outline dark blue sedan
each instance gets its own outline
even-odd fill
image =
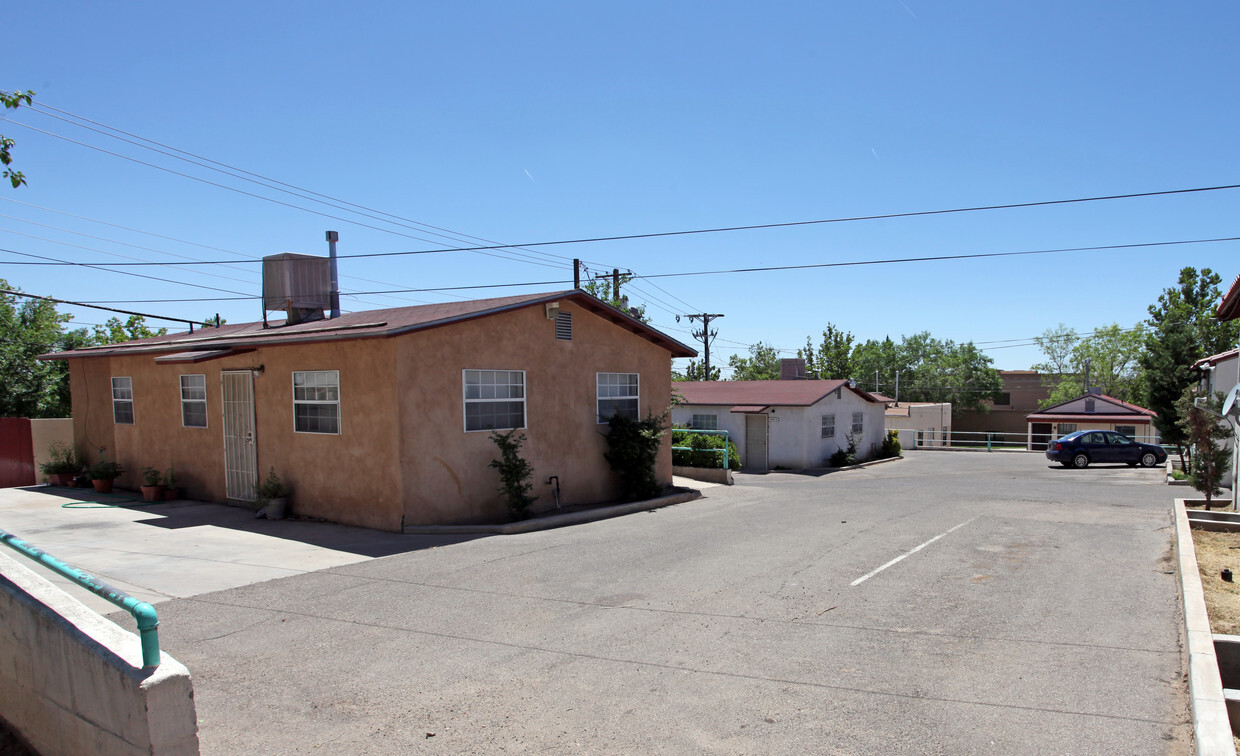
[[[1131,466],[1141,465],[1147,467],[1163,464],[1168,456],[1161,446],[1136,442],[1124,435],[1114,431],[1098,430],[1085,430],[1072,433],[1050,442],[1047,447],[1046,457],[1067,467],[1086,468],[1092,463],[1125,463]]]

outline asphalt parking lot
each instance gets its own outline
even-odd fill
[[[1081,472],[1049,465],[1039,454],[920,452],[896,462],[826,475],[740,475],[737,486],[712,488],[699,500],[651,512],[550,531],[451,542],[374,533],[374,538],[408,539],[313,571],[161,602],[161,642],[194,676],[203,753],[571,752],[576,753],[1190,753],[1191,745],[1180,646],[1178,597],[1169,559],[1172,497],[1158,470],[1095,466]],[[78,560],[91,569],[90,548],[79,541]],[[55,528],[39,543],[55,553]],[[8,499],[0,499],[2,528]]]

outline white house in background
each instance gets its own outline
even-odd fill
[[[1226,395],[1240,380],[1240,348],[1203,358],[1194,364],[1193,368],[1202,373],[1201,388],[1209,393],[1220,392]]]
[[[950,440],[952,417],[952,405],[948,403],[897,403],[893,401],[888,403],[885,412],[885,426],[887,430],[899,430],[902,447],[907,449],[916,448],[947,446]]]
[[[673,391],[682,397],[683,403],[672,408],[673,425],[712,430],[726,430],[739,451],[745,471],[763,471],[774,468],[797,469],[824,467],[829,457],[842,447],[847,447],[847,436],[853,435],[859,459],[875,457],[885,435],[884,413],[885,403],[842,380],[793,380],[680,382],[673,384]]]

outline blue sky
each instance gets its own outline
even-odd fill
[[[2,88],[36,90],[36,102],[250,172],[403,219],[398,226],[224,176],[27,109],[7,113],[0,132],[17,140],[14,165],[28,176],[27,188],[0,191],[0,249],[103,265],[126,257],[157,261],[250,259],[285,251],[325,254],[324,230],[338,230],[340,254],[426,250],[476,244],[463,236],[518,243],[820,219],[1239,184],[1237,6],[1228,2],[1012,3],[577,3],[44,3],[9,0]],[[629,293],[669,335],[695,343],[676,313],[722,312],[713,362],[760,340],[792,351],[832,322],[863,340],[928,331],[938,338],[979,343],[1002,369],[1025,369],[1041,357],[1027,339],[1061,323],[1085,331],[1111,323],[1133,327],[1183,266],[1212,267],[1229,283],[1240,270],[1240,244],[1228,242],[1152,248],[637,280]],[[573,256],[600,272],[628,268],[639,275],[1236,237],[1238,190],[1058,206],[537,248],[494,256],[457,252],[340,261],[343,290],[419,289],[570,280]],[[258,294],[258,266],[126,269],[228,292],[157,282],[95,269],[15,265],[33,258],[0,251],[0,276],[29,292],[82,301],[173,300],[113,306],[191,319],[219,312],[231,323],[261,318],[257,300],[186,301]],[[345,310],[359,310],[568,287],[547,283],[525,287],[344,297]],[[324,217],[125,160],[28,127],[335,217]],[[66,307],[81,323],[102,323],[107,314]],[[452,231],[444,239],[407,220]]]

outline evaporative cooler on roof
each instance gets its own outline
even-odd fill
[[[331,305],[331,271],[329,258],[295,253],[283,253],[263,258],[263,281],[264,319],[266,311],[277,310],[286,311],[288,325],[323,319],[324,313]]]

